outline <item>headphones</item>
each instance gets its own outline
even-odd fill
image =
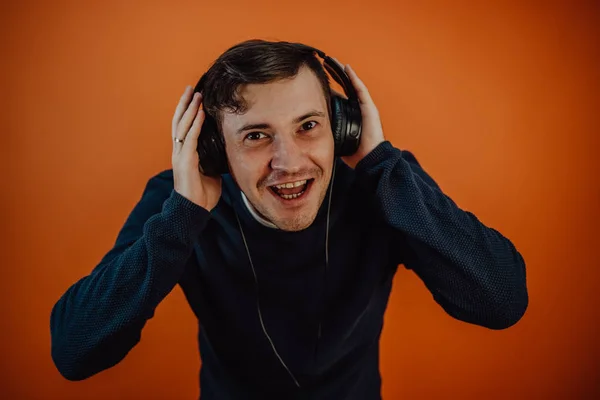
[[[362,129],[362,118],[357,93],[345,71],[330,57],[320,50],[300,43],[291,44],[300,49],[312,51],[322,58],[324,68],[330,75],[343,89],[348,99],[332,94],[330,103],[331,113],[330,118],[335,147],[334,148],[335,156],[346,156],[355,153],[359,146]],[[205,117],[198,140],[199,168],[202,173],[209,176],[216,176],[229,173],[229,169],[227,160],[223,135],[218,132],[216,120],[211,116],[205,113]],[[202,92],[205,81],[205,75],[203,75],[194,88],[194,92]]]

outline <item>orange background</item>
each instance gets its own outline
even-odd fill
[[[600,269],[597,228],[600,200],[597,160],[600,102],[599,3],[570,1],[524,5],[520,2],[431,2],[418,6],[409,1],[305,1],[298,3],[231,0],[213,2],[138,1],[52,2],[40,1],[2,2],[0,28],[2,35],[2,183],[1,358],[1,396],[7,399],[196,399],[199,362],[194,317],[178,287],[165,299],[144,331],[141,343],[117,366],[83,382],[67,382],[56,371],[50,357],[49,317],[52,305],[69,285],[90,271],[114,242],[115,236],[151,175],[170,166],[170,120],[184,85],[194,84],[210,63],[231,44],[253,37],[299,41],[319,47],[354,68],[369,88],[381,112],[385,134],[396,146],[412,150],[450,197],[513,240],[527,261],[530,306],[523,320],[507,331],[492,331],[456,321],[446,315],[412,272],[398,270],[382,339],[381,362],[384,399],[419,398],[589,398],[600,395],[600,339],[597,291]]]

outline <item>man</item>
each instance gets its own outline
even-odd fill
[[[140,339],[141,331],[158,305],[178,283],[200,323],[199,339],[202,362],[200,381],[202,399],[380,399],[379,340],[393,278],[399,263],[415,272],[450,317],[492,329],[509,328],[523,316],[528,304],[524,260],[508,239],[480,222],[474,215],[459,208],[424,170],[410,152],[397,149],[385,140],[376,106],[363,82],[349,65],[344,68],[359,97],[363,131],[357,152],[341,158],[335,157],[328,77],[312,51],[288,43],[253,40],[235,45],[218,58],[205,75],[202,95],[186,88],[173,117],[172,169],[153,177],[120,232],[114,246],[89,275],[72,285],[56,304],[51,314],[52,356],[59,371],[69,380],[82,380],[119,363]],[[224,141],[230,173],[211,177],[200,172],[197,145],[206,112],[213,118]]]

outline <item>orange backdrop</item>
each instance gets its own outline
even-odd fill
[[[444,313],[414,274],[401,269],[396,278],[382,339],[381,360],[384,399],[419,398],[590,398],[592,392],[600,397],[597,290],[600,273],[597,227],[600,202],[597,153],[600,103],[599,3],[570,1],[525,5],[520,2],[432,2],[417,6],[412,1],[372,0],[368,2],[307,0],[300,3],[232,0],[212,2],[188,1],[2,2],[0,28],[2,35],[2,183],[1,358],[1,396],[7,399],[191,399],[197,397],[199,360],[195,320],[178,287],[165,299],[144,331],[141,342],[120,365],[82,382],[66,382],[55,369],[50,358],[49,315],[54,303],[70,284],[90,272],[107,250],[150,176],[170,166],[170,121],[183,87],[194,83],[212,61],[230,45],[252,37],[301,41],[324,49],[344,63],[351,63],[369,88],[381,112],[386,135],[396,146],[412,150],[443,188],[459,205],[511,238],[526,258],[531,302],[524,319],[508,331],[492,331],[455,321]]]

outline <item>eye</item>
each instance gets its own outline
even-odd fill
[[[302,126],[302,130],[304,130],[306,131],[314,129],[316,127],[317,123],[316,121],[311,121],[304,123]]]
[[[260,132],[249,132],[245,137],[246,140],[254,141],[259,140],[266,136],[264,133]]]

